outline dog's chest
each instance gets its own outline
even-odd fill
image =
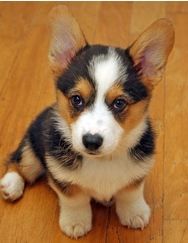
[[[134,180],[142,176],[146,173],[146,170],[138,165],[133,161],[124,156],[120,158],[112,160],[84,159],[81,167],[74,171],[63,171],[61,174],[61,179],[63,180],[70,181],[74,184],[76,184],[82,187],[87,190],[90,194],[90,196],[102,201],[103,200],[110,200],[117,192],[117,191],[121,189],[130,183]]]
[[[110,200],[113,195],[120,189],[127,184],[130,179],[131,175],[130,176],[126,167],[126,163],[125,158],[121,158],[121,159],[112,160],[108,161],[104,161],[90,160],[84,161],[83,166],[80,172],[81,177],[77,178],[79,183],[84,187],[89,189],[93,195],[91,195],[99,200]]]
[[[76,169],[71,170],[65,167],[61,167],[57,160],[50,158],[47,159],[48,168],[53,176],[58,180],[64,182],[70,182],[77,185],[81,187],[88,192],[90,196],[95,198],[100,201],[108,201],[120,190],[124,187],[138,179],[144,177],[149,171],[152,166],[153,162],[152,157],[142,162],[133,160],[124,152],[123,156],[119,156],[113,159],[105,159],[84,158],[80,167]]]

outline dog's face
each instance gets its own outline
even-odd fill
[[[51,64],[56,76],[57,84],[57,92],[58,110],[66,123],[69,131],[71,142],[75,150],[82,154],[86,154],[92,156],[103,156],[111,153],[119,148],[127,138],[134,134],[134,130],[138,128],[142,129],[143,122],[146,115],[148,104],[153,86],[161,77],[169,54],[173,45],[173,29],[170,23],[166,20],[160,20],[155,23],[140,36],[131,47],[126,50],[118,48],[96,45],[87,45],[77,23],[65,7],[56,7],[51,14],[52,18],[53,36],[49,56]]]
[[[149,92],[146,86],[141,82],[138,74],[133,66],[133,63],[126,50],[102,46],[87,46],[77,54],[72,61],[69,66],[57,80],[58,98],[59,107],[61,114],[68,124],[70,128],[73,146],[77,151],[95,155],[104,155],[116,150],[129,133],[133,129],[142,121],[145,114],[149,98]]]

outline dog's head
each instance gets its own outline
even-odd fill
[[[167,19],[160,19],[154,23],[140,35],[138,39],[127,49],[117,48],[99,45],[90,45],[86,42],[77,22],[70,14],[66,7],[59,6],[53,9],[51,14],[52,30],[52,39],[50,47],[49,57],[50,63],[56,78],[58,110],[66,124],[69,130],[71,142],[75,150],[81,153],[96,156],[102,156],[111,153],[119,148],[125,139],[134,140],[134,136],[144,129],[147,110],[153,87],[162,77],[168,56],[173,46],[174,40],[174,33],[172,24]]]

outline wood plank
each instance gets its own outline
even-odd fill
[[[185,47],[188,42],[188,37],[185,33],[185,28],[188,24],[188,15],[177,13],[174,14],[168,13],[175,25],[176,31],[176,38],[175,47],[169,61],[168,67],[167,80],[165,84],[165,94],[166,98],[165,109],[165,158],[164,167],[165,171],[164,180],[164,195],[165,219],[188,219],[187,201],[188,201],[188,165],[187,161],[188,157],[188,153],[187,149],[188,145],[188,131],[187,127],[188,109],[187,110],[188,98],[187,94],[188,86],[188,71],[187,64],[182,60],[187,60],[188,56],[188,51]]]
[[[102,4],[98,19],[98,23],[96,29],[94,39],[94,43],[98,43],[106,45],[118,46],[126,48],[129,43],[129,30],[130,22],[132,7],[132,3],[128,2],[127,3],[123,3],[119,2],[115,4],[110,2],[106,3],[107,2],[103,3]]]
[[[188,239],[188,221],[186,220],[165,220],[164,223],[164,243],[186,243]]]

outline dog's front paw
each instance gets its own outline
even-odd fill
[[[149,223],[150,215],[150,209],[148,205],[144,200],[140,200],[131,204],[125,204],[121,205],[121,204],[116,207],[116,210],[119,218],[122,225],[130,227],[130,228],[139,229],[139,228],[143,230],[145,226]]]
[[[61,223],[62,231],[68,236],[72,238],[75,238],[76,239],[80,237],[85,235],[85,234],[91,230],[91,224],[83,223],[75,223],[63,225],[63,223]]]
[[[8,172],[8,173],[4,175],[4,176],[0,181],[0,190],[2,197],[6,200],[14,201],[21,197],[23,193],[24,187],[24,181],[23,179],[18,173],[14,172]]]
[[[90,231],[92,227],[92,215],[90,205],[89,207],[85,207],[81,209],[79,207],[78,209],[66,208],[62,207],[61,210],[59,222],[61,230],[68,236],[76,239],[84,235]]]

